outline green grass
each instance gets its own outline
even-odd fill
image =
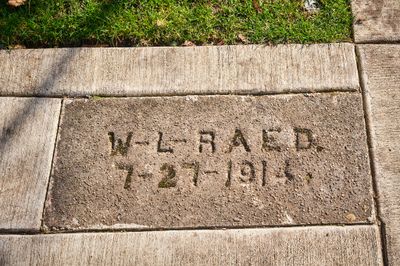
[[[303,0],[255,0],[259,7],[251,0],[199,0],[195,1],[183,0],[79,0],[32,0],[22,7],[12,9],[6,5],[6,0],[0,0],[0,46],[5,47],[16,45],[24,45],[28,47],[48,47],[94,45],[127,46],[181,45],[186,41],[191,41],[197,45],[251,43],[263,44],[268,43],[304,43],[350,41],[352,17],[348,0],[321,0],[321,11],[313,15],[303,10]]]

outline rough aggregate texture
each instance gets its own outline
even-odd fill
[[[360,93],[336,93],[332,94],[266,96],[206,96],[85,100],[75,100],[67,102],[64,107],[50,192],[46,203],[45,220],[46,226],[53,229],[74,229],[116,227],[145,227],[164,228],[301,224],[370,223],[373,219],[371,180]]]

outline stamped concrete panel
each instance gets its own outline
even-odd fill
[[[391,265],[396,265],[400,264],[400,45],[364,45],[359,47],[363,73],[364,86],[365,86],[368,111],[371,119],[371,132],[372,146],[375,159],[375,174],[377,181],[379,196],[378,198],[381,210],[381,218],[386,226],[387,240],[387,248]]]
[[[329,227],[229,230],[175,231],[153,232],[116,233],[65,234],[24,236],[6,235],[0,236],[0,265],[29,265],[33,262],[37,265],[206,265],[358,265],[382,265],[382,261],[378,234],[375,226],[355,226],[350,227]]]
[[[158,95],[228,93],[265,93],[326,91],[324,90],[355,90],[359,88],[354,49],[352,44],[321,44],[317,45],[279,45],[274,47],[257,45],[241,46],[176,47],[130,48],[81,48],[22,50],[0,51],[1,70],[0,75],[0,95],[68,95],[72,96],[99,95]]]
[[[373,220],[371,181],[361,99],[360,93],[334,93],[332,94],[262,96],[206,96],[133,98],[68,101],[64,108],[57,151],[45,217],[45,224],[52,229],[75,229],[117,227],[152,227],[159,228],[307,224],[350,223],[367,223]]]
[[[19,230],[39,230],[40,226],[53,153],[61,105],[61,101],[57,99],[0,98],[0,229]]]
[[[354,33],[356,42],[389,42],[400,41],[400,0],[351,0],[354,17]]]

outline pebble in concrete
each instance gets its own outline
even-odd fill
[[[120,233],[105,233],[40,235],[28,236],[4,235],[0,236],[0,265],[27,265],[33,262],[39,265],[187,265],[358,265],[374,266],[382,264],[378,234],[376,226],[353,226],[347,227],[280,228],[272,229],[263,229],[180,231]]]
[[[398,265],[400,261],[400,144],[400,45],[364,45],[359,47],[359,51],[361,59],[364,85],[366,92],[367,107],[371,120],[371,135],[372,149],[375,160],[375,173],[377,181],[379,197],[378,198],[381,209],[381,218],[386,230],[387,248],[390,265]]]
[[[50,174],[50,170],[54,147],[61,105],[61,99],[9,98],[0,98],[0,221],[0,229],[11,230],[39,230],[41,221],[47,186]]]
[[[145,227],[162,228],[302,224],[369,223],[373,218],[372,189],[361,97],[359,93],[334,93],[330,94],[267,96],[212,96],[83,100],[68,101],[64,107],[56,158],[46,207],[45,224],[51,229],[88,229],[112,227],[127,228]]]
[[[354,33],[356,42],[389,42],[400,41],[400,0],[353,0],[352,2],[351,0],[353,13],[355,17],[354,22]]]

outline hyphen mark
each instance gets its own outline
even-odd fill
[[[219,172],[215,170],[211,170],[207,171],[204,171],[205,174],[218,174]]]

